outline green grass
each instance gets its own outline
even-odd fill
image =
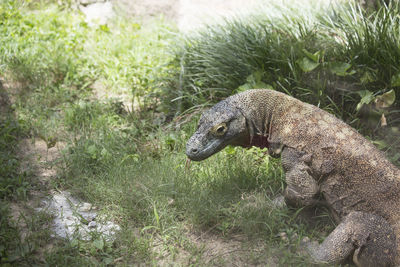
[[[400,25],[398,18],[399,11],[397,5],[387,7],[383,6],[377,11],[368,13],[354,5],[339,7],[331,11],[314,11],[303,17],[296,14],[296,10],[286,10],[283,18],[255,16],[229,20],[222,24],[210,26],[196,35],[187,37],[182,49],[177,52],[176,59],[181,65],[179,76],[181,84],[175,92],[175,101],[180,103],[181,111],[205,103],[213,103],[236,92],[252,88],[271,88],[288,93],[304,101],[314,104],[350,121],[358,118],[357,104],[361,101],[359,92],[366,90],[375,96],[380,95],[393,89],[396,94],[400,95],[398,80],[398,69],[399,41],[396,33]],[[398,124],[399,101],[396,100],[391,109],[385,110],[385,115],[390,116],[390,123]],[[360,127],[360,123],[353,126]]]
[[[115,153],[111,161],[106,158],[100,159],[93,165],[93,160],[81,151],[87,149],[84,143],[71,144],[75,151],[70,154],[67,164],[75,167],[62,179],[67,183],[63,186],[85,199],[101,207],[103,212],[115,218],[122,223],[124,229],[139,229],[151,244],[153,238],[162,238],[164,246],[181,246],[189,251],[193,241],[186,239],[187,231],[184,225],[191,225],[199,231],[208,231],[227,238],[232,235],[242,234],[251,239],[261,238],[269,245],[283,245],[277,234],[281,232],[297,233],[297,239],[292,242],[298,243],[304,235],[314,232],[296,217],[291,210],[274,208],[271,201],[284,185],[282,170],[278,167],[280,163],[265,158],[263,152],[256,150],[246,151],[239,149],[224,151],[205,163],[193,163],[189,168],[185,168],[185,156],[181,153],[184,144],[181,140],[171,151],[170,141],[156,140],[162,136],[155,136],[155,139],[149,140],[143,145],[156,146],[155,151],[140,154],[140,158],[134,155],[134,148],[126,148],[121,154]],[[101,143],[104,148],[113,145],[115,141],[102,139]],[[293,249],[287,258],[297,257]],[[121,139],[117,144],[122,144],[119,152],[126,145]],[[200,258],[198,264],[205,260]],[[133,139],[127,136],[126,141]],[[131,250],[131,245],[125,244]]]
[[[174,80],[180,80],[174,91],[167,90],[165,99],[176,104],[172,107],[178,112],[189,112],[217,102],[231,94],[253,88],[268,88],[284,92],[308,103],[313,104],[330,112],[341,118],[376,142],[380,148],[388,151],[389,156],[395,164],[399,164],[399,144],[397,139],[400,122],[399,117],[400,108],[399,49],[400,38],[392,32],[397,32],[400,26],[398,6],[394,3],[368,12],[353,4],[344,5],[331,10],[315,10],[303,16],[293,9],[282,9],[284,17],[256,15],[228,20],[224,23],[210,26],[196,34],[186,37],[181,49],[177,50],[175,60],[181,66]],[[387,127],[380,127],[383,114],[386,119]],[[380,106],[376,103],[385,98],[387,105]]]
[[[341,53],[353,63],[359,74],[359,78],[369,72],[369,79],[361,79],[360,81],[366,81],[374,91],[383,88],[395,88],[398,95],[399,93],[397,77],[399,72],[399,66],[398,61],[400,54],[399,45],[400,41],[399,36],[392,33],[398,31],[400,26],[400,21],[398,17],[399,11],[399,6],[394,3],[388,7],[383,7],[371,14],[367,14],[361,8],[354,6],[341,10],[326,19],[326,27],[332,32],[336,32],[338,41],[347,43],[347,45],[341,45]]]
[[[16,117],[8,100],[8,95],[3,86],[2,82],[0,82],[0,102],[3,104],[0,116],[0,205],[0,263],[6,265],[12,263],[26,265],[32,263],[39,262],[36,251],[39,248],[44,246],[50,240],[50,232],[48,228],[51,219],[48,214],[34,212],[32,208],[27,208],[27,213],[23,214],[19,214],[16,210],[11,208],[11,205],[15,203],[22,203],[30,198],[30,192],[33,190],[39,190],[43,189],[35,182],[35,174],[31,169],[21,170],[19,141],[28,135],[29,131],[27,122]]]
[[[118,115],[112,110],[101,108],[96,103],[86,104],[90,109],[82,111],[80,105],[76,113],[81,115],[76,131],[80,134],[79,138],[70,143],[65,151],[66,166],[74,166],[67,169],[57,185],[102,208],[101,213],[107,214],[122,224],[123,231],[139,242],[144,242],[138,252],[137,243],[118,239],[130,254],[134,253],[141,261],[152,261],[156,256],[151,248],[155,241],[161,239],[163,248],[172,255],[177,247],[193,253],[200,253],[189,237],[188,225],[196,231],[210,232],[226,238],[238,234],[246,236],[250,240],[262,240],[269,246],[291,247],[290,251],[281,259],[296,263],[304,262],[303,258],[297,256],[295,249],[304,235],[318,236],[325,226],[319,225],[314,229],[308,227],[302,218],[296,216],[294,210],[274,208],[272,200],[284,187],[282,170],[278,161],[265,157],[265,152],[257,149],[246,150],[235,148],[227,149],[202,163],[193,163],[188,167],[185,162],[186,158],[182,152],[190,130],[194,128],[194,123],[187,124],[181,130],[169,130],[167,136],[164,129],[155,130],[148,129],[148,138],[143,138],[144,133],[134,128],[117,127],[111,123],[104,123],[104,117],[113,118],[117,115],[117,121],[128,121],[133,119],[128,114]],[[277,234],[285,232],[294,237],[291,244],[284,243]],[[208,261],[200,254],[197,259],[191,259],[197,264],[204,264]],[[129,265],[131,257],[121,252],[123,256],[122,262]],[[131,231],[138,231],[140,238]]]
[[[9,113],[6,118],[1,118],[0,121],[0,163],[2,167],[0,171],[0,199],[11,198],[24,198],[30,186],[26,179],[27,173],[21,173],[18,159],[16,153],[17,151],[18,139],[23,133],[23,128]]]
[[[385,9],[369,14],[354,8],[344,8],[331,13],[308,12],[315,16],[304,19],[289,8],[282,11],[283,17],[256,16],[229,21],[222,25],[211,26],[196,35],[180,38],[174,27],[162,20],[145,25],[123,18],[117,18],[106,26],[91,28],[84,21],[83,17],[64,6],[33,4],[26,6],[22,2],[9,0],[0,3],[0,76],[7,81],[7,92],[13,100],[8,115],[0,119],[0,163],[7,168],[0,169],[0,250],[0,264],[78,266],[134,265],[142,263],[156,265],[163,261],[179,265],[220,266],[229,265],[229,254],[209,257],[207,235],[229,243],[239,235],[241,247],[239,253],[245,263],[264,264],[272,259],[281,266],[310,266],[309,258],[301,253],[300,242],[305,235],[321,241],[334,226],[326,210],[309,211],[274,207],[273,200],[285,188],[284,175],[279,160],[265,156],[265,151],[254,149],[227,148],[206,161],[187,163],[184,153],[186,141],[196,128],[199,107],[207,106],[233,93],[256,87],[267,87],[286,92],[323,108],[345,119],[368,135],[398,163],[398,143],[389,141],[388,136],[398,134],[399,87],[396,83],[398,68],[398,37],[390,33],[398,30],[398,9]],[[44,213],[35,213],[24,200],[31,200],[39,187],[41,191],[68,190],[74,195],[99,207],[99,212],[121,225],[121,231],[112,242],[95,235],[89,240],[74,239],[70,241],[51,237],[48,230],[52,218]],[[66,145],[55,164],[58,170],[57,174],[44,189],[33,173],[21,173],[17,147],[21,137],[42,138],[49,147],[60,141]],[[388,108],[375,108],[374,101],[391,98],[391,88],[398,96]],[[25,207],[19,221],[11,217],[14,203]],[[377,126],[382,113],[387,117],[388,126],[384,128]],[[364,118],[372,118],[372,113],[379,120],[366,126]]]
[[[3,1],[0,6],[1,58],[0,73],[7,81],[8,93],[13,99],[10,116],[1,120],[0,136],[1,144],[0,158],[2,166],[0,183],[2,207],[1,214],[1,263],[23,264],[76,265],[94,265],[105,264],[124,255],[128,258],[124,261],[136,263],[148,258],[149,239],[136,236],[132,229],[125,227],[116,243],[105,243],[95,238],[88,242],[78,240],[71,242],[57,239],[53,248],[44,248],[43,244],[47,239],[34,232],[46,234],[40,227],[51,223],[51,218],[36,222],[39,228],[22,227],[14,222],[15,218],[11,219],[9,204],[15,202],[19,205],[23,205],[21,198],[31,199],[30,193],[38,189],[38,182],[33,173],[20,173],[20,159],[16,152],[20,135],[43,139],[50,146],[62,141],[74,142],[65,153],[66,158],[77,154],[84,155],[85,170],[90,170],[93,174],[104,175],[104,167],[114,163],[115,152],[120,150],[121,158],[138,157],[133,138],[138,138],[149,127],[133,127],[120,100],[92,101],[91,85],[97,78],[106,88],[112,88],[118,98],[133,96],[140,100],[139,108],[153,101],[144,97],[155,89],[154,73],[161,73],[159,66],[169,55],[163,55],[161,50],[168,41],[168,25],[158,22],[150,27],[142,29],[140,25],[127,20],[119,19],[107,26],[92,29],[84,22],[83,17],[67,10],[61,10],[54,5],[33,5],[36,10],[31,10],[18,1]],[[70,188],[68,179],[54,179],[46,190]],[[60,165],[60,176],[66,175],[71,167],[75,170],[79,166],[66,166],[61,160]],[[32,238],[32,242],[20,240],[19,227]],[[146,124],[138,119],[132,124]],[[83,173],[79,173],[83,181],[86,181]],[[113,210],[114,205],[105,207]],[[30,249],[20,249],[21,245]],[[101,195],[93,193],[96,198]]]
[[[156,100],[150,96],[159,90],[159,81],[156,76],[160,78],[166,75],[168,67],[167,63],[171,56],[164,52],[167,46],[172,40],[173,33],[172,26],[157,20],[152,26],[144,28],[136,22],[121,18],[116,18],[109,26],[89,27],[80,14],[67,10],[61,10],[55,5],[40,5],[38,10],[28,10],[22,2],[9,0],[3,3],[0,12],[1,21],[0,26],[1,40],[0,57],[1,61],[0,72],[10,80],[18,81],[19,86],[17,94],[21,96],[16,103],[21,117],[32,124],[34,131],[38,129],[52,129],[62,127],[57,123],[62,115],[58,112],[79,99],[91,97],[93,91],[103,97],[114,98],[133,109],[147,108],[157,104]],[[44,109],[35,108],[36,103],[41,103]],[[53,125],[47,126],[48,121],[53,121]],[[92,84],[97,80],[97,84]],[[38,133],[42,135],[47,133]]]

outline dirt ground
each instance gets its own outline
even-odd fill
[[[125,15],[138,19],[146,20],[157,17],[162,16],[166,19],[177,23],[178,17],[179,3],[181,0],[126,0],[113,0],[111,1],[117,10],[117,12],[120,12]]]
[[[182,32],[189,32],[198,28],[205,24],[218,23],[223,18],[227,18],[248,13],[253,13],[258,10],[274,6],[289,7],[298,6],[300,11],[304,8],[305,10],[311,6],[328,6],[344,0],[252,0],[144,0],[110,0],[119,14],[124,14],[133,18],[141,20],[145,22],[155,18],[162,17],[166,20],[176,24]]]
[[[179,30],[186,32],[195,29],[205,23],[210,23],[218,21],[218,18],[230,16],[250,10],[254,9],[257,5],[261,5],[266,0],[209,0],[148,0],[144,1],[136,0],[112,0],[112,2],[118,12],[129,16],[136,19],[139,19],[145,22],[153,18],[163,17],[164,19],[178,25]]]

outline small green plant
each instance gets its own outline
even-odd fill
[[[1,21],[1,39],[2,45],[0,52],[3,63],[0,70],[2,73],[6,72],[12,74],[17,80],[25,82],[30,89],[35,89],[55,91],[63,90],[63,86],[75,86],[79,89],[84,88],[88,83],[89,79],[93,77],[91,70],[84,53],[84,43],[85,37],[88,31],[87,27],[79,16],[69,15],[63,12],[61,17],[56,8],[37,13],[23,12],[21,7],[22,3],[17,1],[6,1],[6,3],[1,5],[0,13]]]
[[[30,185],[27,179],[27,173],[20,171],[20,164],[18,156],[16,154],[20,136],[23,135],[23,120],[19,124],[11,114],[7,114],[5,118],[0,118],[0,164],[2,167],[0,170],[0,199],[11,198],[26,198],[27,192],[30,188]]]

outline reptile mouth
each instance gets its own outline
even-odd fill
[[[200,161],[205,159],[220,151],[220,150],[224,148],[223,143],[222,141],[217,139],[210,142],[202,149],[197,148],[199,147],[191,147],[188,145],[186,150],[186,154],[188,158],[194,161]]]

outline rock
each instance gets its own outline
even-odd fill
[[[89,240],[92,238],[90,232],[94,230],[99,232],[106,240],[113,240],[116,232],[120,230],[120,226],[104,218],[97,219],[97,213],[93,209],[93,205],[89,203],[82,203],[70,195],[70,193],[63,191],[65,192],[52,192],[52,197],[44,201],[43,202],[44,206],[37,210],[45,210],[52,213],[54,216],[54,220],[53,229],[56,235],[63,238],[79,238],[85,240]]]
[[[282,208],[286,207],[286,203],[284,197],[285,196],[280,195],[278,196],[274,199],[272,200],[272,204],[274,208]]]
[[[68,219],[68,218],[64,220],[64,224],[68,227],[72,226],[76,224],[76,221],[73,219]]]
[[[86,212],[91,210],[92,208],[92,204],[88,203],[83,203],[78,209],[78,211],[82,212]]]
[[[107,21],[116,15],[114,14],[113,7],[111,2],[105,2],[103,3],[96,3],[90,4],[86,6],[80,6],[81,11],[86,17],[85,21],[87,22],[89,26],[103,25],[107,24]]]
[[[303,239],[301,241],[302,244],[306,244],[311,242],[310,238],[306,236],[307,237],[303,237]]]
[[[93,212],[92,213],[84,214],[81,216],[85,218],[83,219],[86,219],[88,222],[95,221],[97,217],[97,214]]]
[[[287,234],[284,232],[279,233],[278,235],[281,239],[282,241],[287,242],[289,241]]]

